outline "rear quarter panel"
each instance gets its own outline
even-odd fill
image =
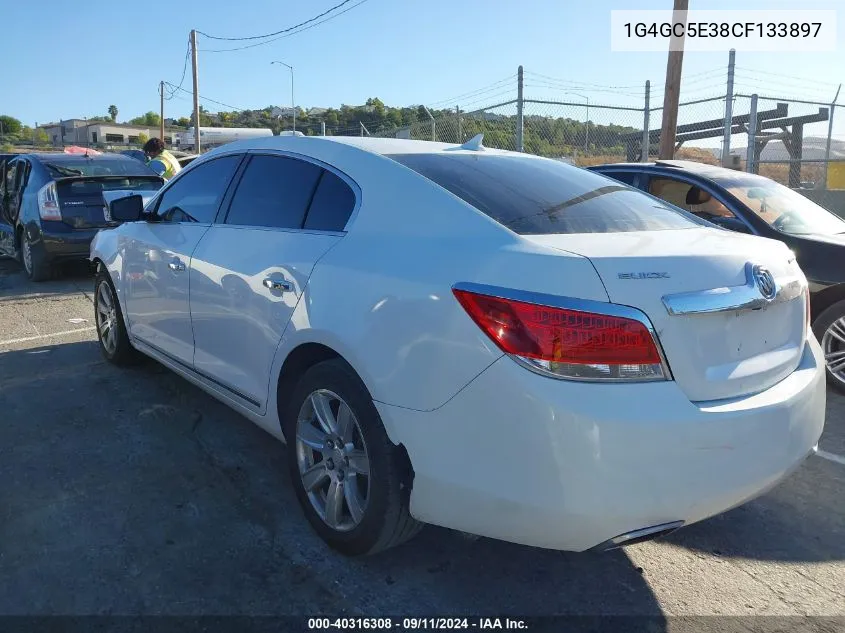
[[[474,324],[452,294],[452,286],[460,280],[607,301],[607,295],[591,263],[582,257],[531,244],[410,170],[386,158],[365,153],[352,164],[336,158],[333,163],[357,181],[363,193],[362,207],[348,232],[318,263],[280,343],[270,380],[277,376],[285,357],[298,346],[311,341],[327,345],[343,356],[359,374],[377,402],[424,411],[442,406],[503,354]],[[277,410],[271,401],[269,411]]]

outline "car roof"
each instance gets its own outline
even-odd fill
[[[477,154],[477,150],[469,149],[461,149],[458,144],[429,141],[389,138],[325,136],[288,136],[272,136],[241,140],[219,146],[206,155],[216,154],[237,150],[247,151],[253,149],[281,149],[293,151],[304,144],[329,143],[350,146],[369,153],[382,155],[419,153],[423,154],[436,153],[444,151]],[[515,154],[507,151],[484,147],[482,152],[494,154]],[[524,153],[519,156],[530,156]]]
[[[688,160],[660,160],[646,163],[634,162],[609,163],[588,167],[588,169],[598,170],[607,168],[612,169],[618,168],[645,171],[682,171],[707,178],[722,177],[736,177],[737,170]]]

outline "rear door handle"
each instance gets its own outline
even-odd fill
[[[172,270],[178,272],[184,271],[186,268],[184,263],[178,257],[174,257],[168,264],[168,267]]]
[[[263,281],[263,286],[272,291],[276,291],[289,292],[292,290],[292,284],[285,280],[278,280],[269,278],[265,278]]]

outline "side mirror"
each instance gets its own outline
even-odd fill
[[[137,194],[115,199],[108,204],[110,220],[117,222],[132,222],[140,220],[143,214],[144,205],[142,196]]]
[[[763,199],[767,197],[767,192],[763,189],[759,187],[754,187],[749,189],[746,195],[750,199]]]

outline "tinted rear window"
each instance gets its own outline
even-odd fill
[[[310,206],[306,219],[304,228],[313,230],[334,231],[343,231],[353,210],[356,201],[354,192],[347,183],[334,173],[324,170]]]
[[[104,191],[124,190],[151,191],[157,191],[161,186],[163,181],[145,177],[128,177],[126,178],[118,178],[77,180],[60,183],[58,186],[60,191],[69,193],[72,195],[91,195],[100,193]]]
[[[137,160],[127,158],[123,159],[113,158],[97,158],[87,159],[81,158],[69,159],[61,157],[43,159],[42,163],[52,178],[79,176],[140,176],[144,175],[155,176],[154,172],[144,164]]]
[[[604,233],[692,228],[699,225],[690,216],[628,186],[594,173],[553,160],[541,160],[526,156],[440,153],[436,154],[396,154],[389,157],[410,168],[444,188],[506,227],[519,234]]]

